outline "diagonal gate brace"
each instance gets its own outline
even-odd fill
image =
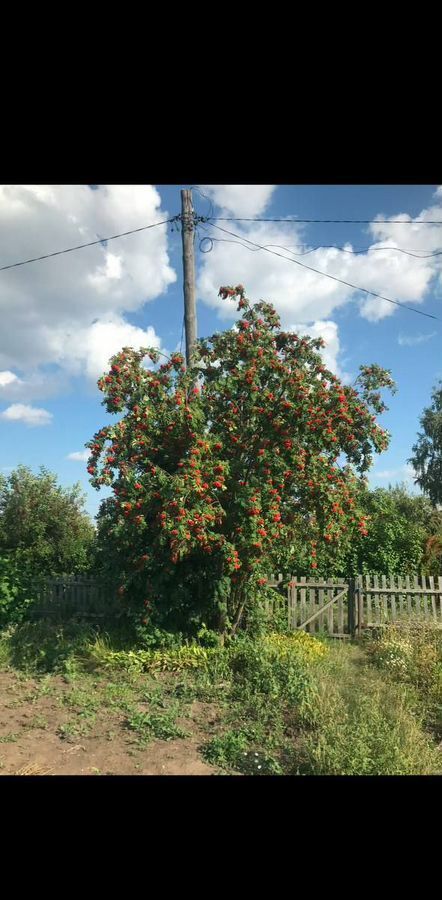
[[[317,609],[310,617],[298,626],[297,625],[297,630],[300,630],[313,621],[322,613],[332,605],[337,600],[343,597],[348,593],[348,585],[347,587],[334,596],[322,606]]]

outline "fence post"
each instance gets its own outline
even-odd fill
[[[352,639],[354,639],[355,633],[355,578],[351,577],[349,580],[348,591],[348,618],[349,632]]]

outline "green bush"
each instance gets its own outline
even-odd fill
[[[27,616],[30,608],[35,600],[35,581],[29,576],[23,563],[20,552],[16,550],[15,554],[3,552],[0,556],[0,629],[22,622]]]
[[[96,636],[94,629],[83,624],[71,623],[63,627],[54,627],[54,623],[49,620],[42,620],[36,623],[24,622],[10,631],[8,641],[11,663],[17,668],[30,673],[57,672],[64,672],[70,670],[79,657],[84,654],[86,646],[94,640]]]
[[[239,640],[230,647],[229,659],[237,695],[263,694],[297,706],[307,697],[311,684],[310,663],[319,658],[326,652],[322,644],[304,633],[299,632],[291,638],[274,634],[259,641]]]

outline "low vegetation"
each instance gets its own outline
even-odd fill
[[[192,735],[195,726],[192,717],[196,706],[203,711],[199,726],[198,754],[216,773],[252,775],[310,774],[347,775],[408,775],[441,773],[442,642],[440,633],[419,624],[404,630],[387,627],[358,646],[343,644],[299,632],[289,635],[269,631],[253,638],[242,635],[223,646],[210,646],[209,632],[199,642],[134,650],[129,635],[115,634],[101,635],[81,625],[68,625],[54,632],[49,623],[24,624],[4,633],[0,642],[1,669],[36,679],[35,692],[28,695],[28,702],[35,704],[40,696],[51,693],[65,716],[55,731],[60,741],[71,743],[88,737],[100,721],[102,740],[111,741],[119,733],[138,754],[157,741],[182,741]],[[35,712],[27,727],[46,729],[44,719]],[[3,744],[20,741],[21,734],[6,731],[0,738]]]

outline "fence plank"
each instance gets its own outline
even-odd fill
[[[340,634],[344,634],[344,614],[343,595],[342,591],[338,598],[337,602],[338,616],[338,630]]]
[[[304,622],[306,615],[306,592],[305,588],[301,588],[300,593],[300,623]],[[306,580],[305,575],[299,579],[300,584],[305,584]]]
[[[430,617],[430,612],[428,602],[428,597],[426,593],[423,598],[424,602],[424,612],[425,620],[428,620]],[[426,579],[424,575],[422,575],[422,587],[426,589],[427,588]],[[432,585],[428,585],[429,588]]]
[[[334,624],[334,614],[335,606],[331,605],[328,609],[327,614],[327,630],[330,635],[334,635],[335,631]],[[326,590],[328,594],[328,592],[329,588]]]
[[[366,574],[363,578],[365,581],[365,591],[367,602],[367,620],[369,624],[372,624],[374,620],[372,606],[372,597],[369,591],[370,585],[370,576]]]
[[[318,599],[319,607],[321,607],[324,603],[324,589],[320,588],[318,590]],[[324,613],[321,613],[319,617],[318,618],[318,627],[320,631],[324,631]]]
[[[288,627],[290,631],[295,627],[294,622],[293,597],[293,588],[289,580],[287,587],[287,615]]]
[[[382,606],[382,613],[384,622],[389,622],[389,614],[388,599],[387,595],[383,593],[381,596]],[[381,585],[383,588],[387,588],[387,583],[386,576],[382,574],[381,579]]]
[[[292,623],[291,627],[294,631],[296,628],[298,617],[298,598],[296,584],[296,576],[291,574],[290,579],[291,605],[292,614],[291,621]]]
[[[404,604],[403,593],[403,586],[402,577],[398,575],[398,588],[400,593],[399,594],[399,615],[401,619],[403,616]]]
[[[407,594],[407,611],[409,616],[411,616],[413,607],[412,606],[412,596],[411,591],[410,576],[407,574],[405,577],[405,583]]]
[[[431,596],[432,612],[432,618],[435,623],[437,622],[437,614],[436,597],[433,593]],[[429,576],[429,582],[430,590],[434,590],[434,576],[430,575],[432,576]]]
[[[390,573],[389,578],[390,588],[393,588],[395,592],[391,596],[391,617],[393,622],[396,621],[397,616],[396,595],[396,586],[395,582],[396,580],[394,575]]]
[[[381,624],[381,598],[379,592],[374,595],[374,599],[375,613],[376,618],[375,620],[377,624]],[[373,575],[373,584],[376,589],[380,588],[379,587],[379,580],[377,575]]]
[[[312,586],[309,590],[309,602],[310,614],[314,615],[316,611],[316,588]],[[317,621],[315,617],[309,627],[309,632],[313,633],[316,631]],[[309,579],[310,583],[313,579]]]
[[[419,594],[419,582],[418,578],[415,574],[413,577],[413,587],[417,590],[417,594],[415,589],[414,593],[415,609],[417,614],[420,615],[421,611],[421,598]]]
[[[363,599],[363,595],[360,590],[361,585],[359,577],[357,576],[353,578],[353,587],[354,591],[353,602],[353,634],[351,635],[352,639],[355,639],[357,635],[361,634],[362,625],[364,620]]]

